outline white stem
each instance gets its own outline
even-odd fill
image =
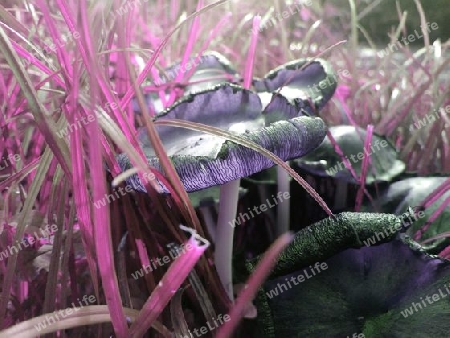
[[[336,182],[336,187],[334,199],[334,210],[339,211],[340,211],[346,207],[347,203],[347,199],[348,183],[342,180],[338,179],[334,181]]]
[[[278,203],[277,210],[277,222],[276,231],[277,237],[289,231],[290,227],[290,203],[289,199],[287,200],[283,200]],[[277,165],[277,171],[278,191],[283,193],[286,192],[290,194],[290,176],[285,169]]]
[[[199,207],[199,209],[202,215],[207,229],[212,241],[216,243],[216,230],[214,218],[211,211],[212,206],[201,206],[203,207]]]
[[[239,194],[240,178],[220,186],[219,209],[218,219],[216,231],[216,240],[215,263],[218,274],[227,293],[232,301],[234,300],[232,277],[232,266],[233,240],[235,221],[236,217]]]

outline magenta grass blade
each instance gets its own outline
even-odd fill
[[[115,332],[118,337],[129,337],[128,328],[122,304],[115,267],[111,230],[110,207],[107,202],[106,206],[93,208],[94,239],[97,256],[99,270],[105,297],[111,315],[112,323]],[[94,120],[86,126],[89,137],[89,157],[90,173],[92,188],[92,196],[94,203],[101,200],[107,195],[105,173],[103,165],[102,140],[101,130],[95,115]],[[84,61],[90,66],[89,68],[92,77],[97,79],[97,85],[90,88],[91,106],[85,108],[91,110],[92,115],[100,96],[100,90],[107,91],[108,87],[101,79],[100,71],[97,66],[93,40],[90,31],[86,3],[80,3],[80,13],[84,36],[87,55],[90,58]]]
[[[248,52],[246,65],[244,71],[244,88],[249,89],[253,79],[252,74],[253,74],[253,70],[256,51],[257,42],[259,34],[259,28],[261,21],[261,16],[255,16],[253,20],[253,24],[251,38],[250,46]]]
[[[429,207],[441,197],[450,187],[450,179],[449,177],[442,185],[436,189],[422,201],[420,205],[421,205],[425,208]]]
[[[49,10],[49,6],[42,0],[38,0],[38,4],[43,16],[48,30],[55,43],[56,49],[56,53],[59,61],[61,65],[61,70],[63,75],[66,80],[73,77],[71,75],[72,73],[72,64],[69,60],[69,56],[65,50],[56,42],[59,38],[58,30],[53,19]]]
[[[237,299],[229,314],[230,320],[226,322],[219,331],[216,338],[225,338],[232,337],[233,332],[239,323],[244,313],[246,307],[254,298],[259,288],[268,276],[277,261],[277,258],[287,245],[291,242],[294,237],[292,233],[288,232],[279,237],[266,252],[253,273],[248,280],[247,285],[240,294]]]
[[[191,232],[192,236],[184,245],[185,250],[181,251],[181,255],[175,259],[149,298],[144,305],[137,318],[130,328],[130,333],[132,337],[142,337],[152,324],[159,316],[196,264],[205,251],[209,246],[209,242],[200,236],[192,229],[181,226],[183,230]]]
[[[120,337],[128,337],[128,330],[119,290],[117,276],[114,266],[113,246],[111,237],[109,205],[105,207],[101,208],[93,208],[93,218],[95,226],[94,238],[97,254],[98,266],[102,280],[106,301],[110,310],[112,322],[116,334]],[[106,195],[105,174],[103,168],[100,136],[99,138],[100,130],[97,123],[93,122],[88,127],[90,138],[90,145],[89,149],[92,183],[92,192],[94,201],[99,201]]]
[[[193,20],[190,33],[181,63],[181,67],[183,70],[191,55],[194,45],[197,40],[200,26],[199,20],[199,16],[196,16]],[[175,99],[176,91],[170,91],[170,97],[168,103],[169,105],[173,104]],[[183,76],[183,72],[179,72],[175,79],[175,83],[179,83]],[[203,6],[203,0],[198,1],[196,11],[198,12]]]

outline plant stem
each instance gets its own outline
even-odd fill
[[[221,186],[220,189],[219,210],[218,221],[216,232],[216,241],[215,260],[216,268],[222,283],[229,297],[233,301],[234,299],[232,277],[232,261],[234,228],[235,224],[233,222],[236,217],[239,193],[240,179],[236,179]]]

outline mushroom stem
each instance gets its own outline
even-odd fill
[[[216,233],[216,239],[215,262],[217,271],[221,281],[231,301],[234,300],[232,276],[232,266],[233,240],[235,223],[239,193],[240,179],[231,181],[220,186],[219,210]]]
[[[277,237],[289,231],[290,225],[290,204],[289,200],[283,200],[278,203],[277,208],[277,220],[276,233]],[[277,165],[277,172],[278,192],[288,192],[290,195],[290,176],[285,169]]]

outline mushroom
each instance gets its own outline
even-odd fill
[[[233,68],[230,62],[226,57],[219,53],[210,51],[198,57],[190,57],[183,68],[180,61],[165,69],[164,73],[160,74],[160,78],[155,85],[159,86],[167,82],[174,81],[179,74],[182,74],[184,81],[191,83],[184,88],[184,96],[210,88],[222,83],[237,83],[242,80]],[[152,92],[145,95],[146,103],[148,106],[152,105],[156,113],[160,113],[165,109],[161,99],[157,93]],[[136,113],[140,113],[140,109],[136,101],[133,99],[133,108]],[[168,101],[169,94],[166,93],[165,96]]]
[[[270,105],[263,111],[259,96],[254,92],[232,84],[221,84],[211,89],[196,93],[180,100],[163,113],[158,115],[154,120],[171,119],[182,119],[214,126],[237,134],[271,151],[284,160],[288,160],[302,156],[317,147],[326,135],[326,127],[320,118],[300,116],[295,106],[290,105],[281,95],[275,95]],[[234,228],[233,224],[236,214],[240,179],[273,166],[272,160],[251,149],[222,138],[191,130],[157,125],[156,127],[167,152],[173,163],[187,192],[192,192],[220,185],[220,198],[219,213],[216,236],[216,266],[223,285],[233,300],[231,264]],[[145,130],[140,130],[139,139],[150,166],[162,172],[159,160],[152,149]],[[146,191],[136,174],[128,178],[128,182],[136,191]],[[132,167],[126,154],[120,154],[117,159],[123,171]],[[163,191],[167,193],[168,189],[158,181]],[[273,121],[266,126],[268,120]]]
[[[306,58],[307,59],[298,59],[280,66],[270,72],[262,79],[258,79],[254,80],[253,85],[258,92],[264,105],[269,103],[272,97],[272,92],[278,92],[288,99],[292,103],[296,104],[297,108],[302,110],[304,114],[314,116],[331,98],[336,90],[337,82],[336,76],[334,71],[330,64],[323,60]],[[286,201],[280,205],[277,214],[277,235],[280,235],[288,230],[290,210],[290,203]],[[277,167],[277,181],[279,190],[289,192],[291,178],[283,168]]]
[[[447,337],[450,326],[447,319],[450,308],[450,265],[448,260],[426,254],[421,246],[395,231],[407,224],[403,218],[387,214],[343,213],[314,224],[298,232],[289,246],[284,250],[271,273],[260,289],[254,302],[258,312],[255,336],[263,338],[286,337]],[[389,234],[383,240],[373,245],[366,246],[368,239],[376,236],[379,232]],[[258,260],[248,262],[249,274],[253,271]]]
[[[325,60],[306,58],[304,59],[298,59],[280,66],[271,71],[262,79],[255,79],[253,85],[256,91],[265,96],[263,93],[272,93],[276,91],[280,93],[290,101],[301,105],[305,105],[305,109],[312,115],[317,111],[321,110],[331,98],[336,90],[337,82],[337,77],[331,65]],[[310,99],[314,106],[309,103]]]
[[[308,172],[323,177],[333,177],[337,178],[337,191],[335,195],[335,200],[334,209],[339,210],[345,207],[347,197],[347,183],[358,184],[358,180],[353,177],[349,169],[347,169],[341,156],[336,152],[335,147],[328,136],[326,137],[320,146],[312,152],[300,159],[295,160],[295,164],[299,167]],[[375,182],[390,181],[405,170],[405,164],[400,160],[398,160],[398,154],[393,145],[383,137],[373,134],[372,137],[372,142],[369,153],[370,159],[365,183],[369,185]],[[364,155],[364,143],[367,132],[363,128],[346,125],[329,127],[329,133],[336,142],[345,157],[350,163],[356,175],[360,177],[362,170],[362,162]]]
[[[237,83],[241,81],[241,79],[237,72],[234,70],[229,60],[221,54],[214,52],[209,52],[200,57],[202,62],[196,66],[195,70],[189,78],[189,82],[193,83],[185,88],[184,94],[187,95],[207,89],[211,88],[219,84],[226,83]]]

